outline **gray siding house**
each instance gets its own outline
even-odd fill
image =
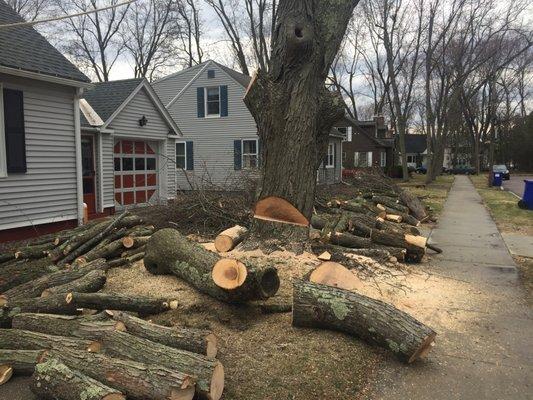
[[[152,85],[163,103],[182,131],[183,139],[176,142],[176,187],[180,190],[186,190],[207,187],[217,189],[231,189],[244,187],[248,177],[256,177],[258,173],[261,144],[259,143],[255,121],[242,100],[250,81],[250,77],[210,60],[201,64],[178,72],[156,81]],[[316,173],[320,183],[333,183],[341,180],[341,152],[342,139],[332,134],[330,152],[326,158],[329,162]]]
[[[112,213],[117,209],[121,210],[129,206],[161,203],[175,197],[176,193],[174,164],[176,144],[181,135],[180,130],[146,79],[142,78],[99,83],[85,93],[80,105],[81,115],[84,202],[88,205],[89,217]]]
[[[89,80],[38,33],[29,26],[0,29],[0,240],[14,240],[29,232],[44,232],[49,229],[74,225],[83,219],[81,173],[81,138],[79,120],[79,99],[83,89],[90,85]],[[0,24],[18,23],[24,21],[4,1],[0,0]]]

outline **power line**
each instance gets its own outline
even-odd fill
[[[38,24],[57,21],[65,19],[68,19],[95,13],[123,6],[128,5],[137,1],[138,0],[129,0],[121,3],[109,6],[96,9],[74,14],[61,16],[42,20],[27,21],[15,23],[0,25],[0,29],[5,28],[19,27],[26,26],[32,26]]]

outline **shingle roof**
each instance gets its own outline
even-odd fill
[[[420,134],[405,134],[405,141],[406,153],[422,153],[427,149],[427,144],[426,135]]]
[[[53,76],[84,82],[90,82],[90,80],[82,73],[56,49],[40,34],[36,30],[30,26],[18,26],[20,27],[0,28],[0,65],[7,67]],[[0,25],[22,22],[24,21],[17,13],[2,0],[0,0]]]
[[[143,80],[143,78],[132,79],[104,82],[96,84],[93,89],[87,90],[83,96],[104,122],[108,120],[109,118],[140,84]],[[82,125],[85,122],[82,117]]]
[[[247,88],[251,80],[251,77],[247,75],[241,73],[214,61],[211,61],[218,66],[234,79],[244,87]]]

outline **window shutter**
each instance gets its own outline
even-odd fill
[[[372,159],[373,153],[371,152],[366,153],[368,154],[367,157],[368,159],[367,164],[368,162],[368,167],[372,167],[373,166],[373,162]]]
[[[333,166],[336,167],[337,159],[337,147],[336,143],[333,143],[333,150],[334,148],[333,155]]]
[[[262,142],[260,138],[258,138],[257,141],[257,146],[258,162],[257,164],[259,168],[261,168],[262,156]]]
[[[204,88],[202,87],[198,87],[197,90],[197,114],[198,118],[205,118],[205,100],[204,95],[205,97]]]
[[[237,170],[241,170],[242,168],[242,144],[241,140],[234,140],[234,169]]]
[[[4,89],[3,94],[6,149],[7,169],[7,173],[27,173],[25,139],[24,112],[23,91]]]
[[[353,127],[349,126],[347,128],[347,141],[350,142],[352,141],[352,128]]]
[[[221,86],[220,87],[220,116],[223,117],[227,117],[228,115],[228,87],[225,85]]]
[[[359,165],[359,152],[354,152],[354,167],[358,167]]]
[[[186,170],[194,170],[194,150],[193,141],[187,141],[186,144]]]

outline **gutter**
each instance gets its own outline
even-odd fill
[[[74,98],[74,120],[75,142],[76,168],[77,197],[77,215],[78,225],[83,225],[84,216],[83,195],[83,184],[82,165],[81,142],[80,110],[79,102],[83,92],[83,89],[79,88],[76,91]]]

